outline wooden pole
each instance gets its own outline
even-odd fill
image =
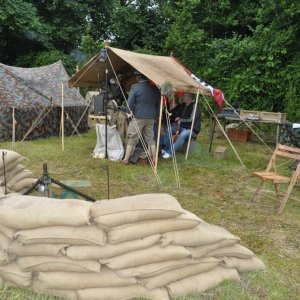
[[[159,124],[158,124],[157,141],[156,151],[155,166],[155,172],[157,171],[158,159],[159,149],[160,143],[161,127],[162,120],[163,104],[163,96],[161,96],[160,110],[159,117],[159,121],[158,119]]]
[[[64,151],[64,85],[62,81],[61,90],[61,96],[62,100],[61,107],[61,130],[62,146],[62,151]]]
[[[16,124],[15,119],[15,107],[12,107],[12,149],[15,149],[15,122]]]
[[[185,158],[185,160],[187,160],[190,146],[193,130],[195,119],[197,108],[199,96],[200,91],[198,88],[197,93],[194,109],[193,112],[191,128],[189,136]]]

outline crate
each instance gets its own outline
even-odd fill
[[[257,116],[262,121],[266,121],[278,123],[285,122],[286,120],[286,113],[274,112],[257,111],[247,110],[240,110],[240,116],[243,118],[245,118],[250,115],[253,116]]]
[[[245,129],[233,128],[229,128],[228,131],[228,136],[231,141],[243,142],[247,142],[251,140],[252,134],[253,133],[249,130]]]
[[[65,189],[60,186],[53,183],[52,183],[50,187],[50,191],[52,192],[52,196],[53,198],[64,199],[81,199],[81,196],[80,196],[73,192]],[[91,182],[88,180],[71,180],[67,181],[65,180],[61,180],[62,183],[71,187],[83,193],[88,193],[89,189],[91,186]]]
[[[214,158],[221,160],[225,158],[227,153],[227,151],[226,153],[227,147],[223,147],[219,146],[214,150]]]

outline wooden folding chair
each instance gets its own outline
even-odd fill
[[[288,199],[294,187],[297,182],[300,183],[300,162],[298,165],[293,175],[289,177],[281,175],[276,172],[276,162],[278,157],[294,160],[300,161],[300,149],[286,146],[278,144],[275,150],[267,167],[266,171],[262,172],[254,172],[253,176],[259,177],[261,180],[255,193],[252,199],[252,203],[259,194],[265,182],[268,181],[273,183],[275,188],[276,197],[280,201],[280,205],[277,213],[281,214],[283,210]],[[279,192],[279,184],[288,184],[288,188],[282,198],[280,199],[282,195]],[[295,200],[300,201],[299,200],[292,198]]]

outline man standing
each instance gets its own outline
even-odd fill
[[[192,121],[195,104],[196,103],[193,99],[193,95],[190,93],[184,93],[183,99],[183,103],[176,106],[172,111],[171,121],[176,124],[172,124],[172,135],[177,131],[178,135],[176,140],[174,144],[174,151],[182,150],[181,149],[184,144],[188,139],[191,131]],[[197,105],[196,110],[194,124],[192,133],[192,137],[196,137],[199,133],[201,129],[201,124],[200,111]],[[171,157],[172,153],[169,138],[168,131],[164,141],[168,141],[165,146],[162,150],[163,158],[167,159]]]
[[[130,91],[128,102],[129,107],[130,111],[135,119],[135,123],[132,119],[128,128],[127,138],[128,138],[127,146],[125,156],[122,162],[123,164],[128,165],[129,164],[129,160],[134,151],[135,147],[139,141],[139,137],[138,130],[145,139],[148,144],[150,155],[155,162],[156,147],[154,137],[154,121],[157,117],[159,112],[160,98],[160,92],[155,86],[150,84],[148,80],[144,75],[137,71],[133,72],[135,73],[138,83],[133,85]]]

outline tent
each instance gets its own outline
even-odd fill
[[[203,94],[210,95],[210,90],[200,86],[186,71],[183,65],[180,64],[178,60],[171,56],[158,56],[138,53],[110,47],[107,47],[107,53],[109,58],[108,69],[108,74],[109,78],[114,77],[112,66],[117,74],[122,73],[124,76],[124,84],[127,89],[135,82],[135,76],[133,76],[133,71],[137,70],[142,73],[151,80],[158,86],[162,85],[167,81],[172,83],[173,88],[177,91],[196,93],[199,88]],[[95,88],[99,88],[99,85],[105,81],[105,76],[106,64],[99,61],[99,54],[97,54],[81,69],[69,80],[69,84],[71,87],[75,86]]]
[[[83,132],[88,130],[87,113],[82,117],[86,110],[87,104],[80,94],[78,89],[70,89],[68,85],[69,78],[61,62],[61,60],[55,63],[47,66],[32,68],[23,68],[8,66],[0,63],[0,141],[9,140],[15,132],[15,140],[20,140],[25,137],[30,139],[49,136],[58,135],[61,129],[61,123],[62,111],[64,111],[65,120],[64,129],[64,134],[69,135],[74,132]],[[63,109],[62,106],[62,98],[63,100]]]

